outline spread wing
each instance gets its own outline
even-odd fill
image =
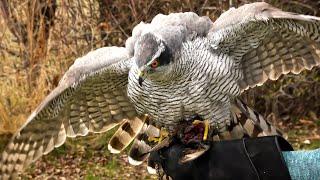
[[[53,90],[44,100],[40,105],[29,117],[26,122],[14,136],[5,149],[0,158],[0,179],[6,179],[11,176],[24,169],[31,163],[43,155],[48,153],[55,147],[62,145],[67,137],[83,136],[90,132],[103,132],[110,129],[124,120],[132,119],[136,119],[137,114],[127,95],[128,73],[133,61],[128,54],[125,48],[113,47],[105,47],[92,52],[83,57],[76,60],[60,81],[58,87]]]
[[[235,59],[235,68],[240,69],[243,76],[239,82],[241,91],[258,85],[262,85],[267,79],[276,80],[282,74],[286,74],[290,72],[298,73],[305,69],[310,69],[315,66],[320,64],[320,18],[318,17],[297,14],[283,11],[263,2],[244,5],[236,9],[231,9],[221,15],[213,25],[213,27],[208,35],[211,39],[213,47],[221,50]]]

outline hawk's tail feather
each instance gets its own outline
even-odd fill
[[[142,163],[149,155],[149,150],[156,144],[148,140],[149,137],[159,137],[160,135],[160,129],[148,118],[147,118],[141,130],[135,139],[134,142],[131,147],[129,154],[129,163],[133,165],[138,165]]]
[[[156,174],[157,173],[156,166],[155,162],[149,157],[147,163],[147,171],[151,174]]]
[[[233,104],[232,109],[234,126],[231,126],[231,133],[235,135],[243,133],[244,136],[255,137],[261,136],[278,135],[282,135],[282,133],[274,126],[261,116],[261,115],[246,104],[240,99],[236,98]]]
[[[213,136],[213,141],[218,141],[225,140],[236,139],[243,138],[248,136],[248,134],[245,129],[240,125],[242,124],[233,124],[227,131],[221,132]]]
[[[125,119],[110,140],[108,145],[108,149],[109,149],[111,153],[119,153],[128,146],[131,142],[137,135],[140,131],[144,124],[147,118],[147,115],[143,115],[139,117],[135,117],[132,119]]]

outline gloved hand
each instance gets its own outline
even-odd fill
[[[233,179],[242,180],[265,180],[270,179],[275,180],[279,179],[283,180],[287,180],[291,179],[288,169],[280,151],[290,151],[294,150],[286,140],[279,136],[267,136],[269,137],[249,138],[245,138],[236,140],[220,141],[214,142],[210,145],[210,149],[204,154],[193,161],[182,164],[177,163],[182,155],[185,145],[179,142],[173,142],[169,147],[150,153],[150,160],[160,164],[166,174],[174,180],[228,180]]]

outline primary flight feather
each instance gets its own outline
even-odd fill
[[[24,125],[18,130],[0,156],[0,179],[7,179],[27,167],[30,163],[64,143],[66,137],[84,136],[89,132],[104,132],[119,124],[122,124],[109,143],[109,149],[115,153],[120,152],[137,136],[130,153],[130,162],[137,165],[146,158],[150,146],[145,142],[147,137],[156,137],[160,134],[158,127],[163,127],[171,132],[175,130],[177,125],[181,119],[189,118],[196,114],[209,121],[211,129],[215,129],[221,135],[230,132],[227,137],[240,138],[245,134],[252,136],[275,134],[280,133],[259,115],[237,98],[242,92],[250,87],[261,85],[268,79],[276,80],[281,74],[298,73],[304,69],[309,69],[320,64],[320,18],[283,11],[262,2],[245,5],[236,9],[233,8],[224,13],[214,23],[207,17],[200,17],[194,13],[179,13],[167,15],[157,15],[150,24],[141,23],[133,29],[132,36],[126,42],[126,47],[107,47],[96,50],[81,58],[77,59],[60,81],[58,87],[53,90],[29,117]],[[243,112],[243,116],[238,115]]]

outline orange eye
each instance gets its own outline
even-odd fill
[[[150,67],[155,68],[159,66],[159,64],[160,64],[158,59],[155,59],[150,65]]]

